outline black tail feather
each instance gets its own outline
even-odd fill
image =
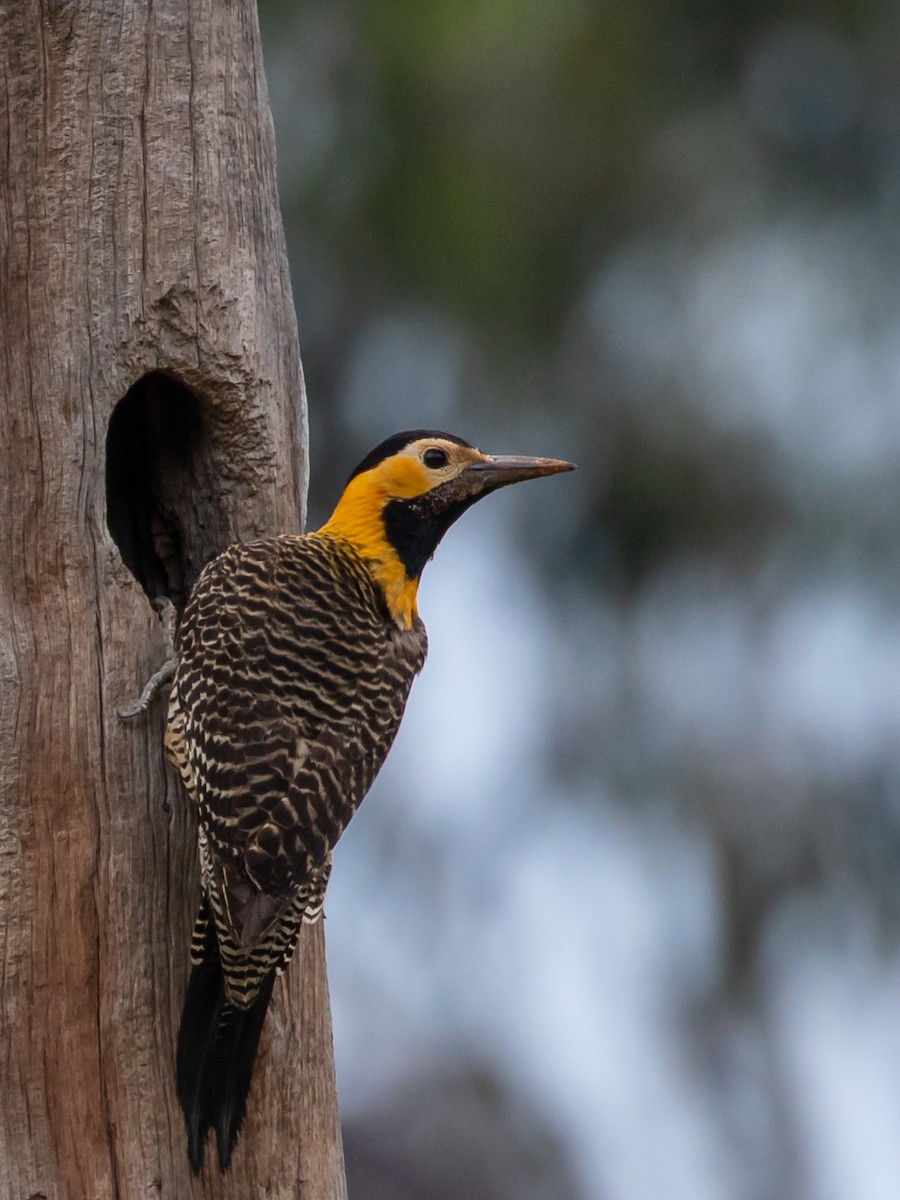
[[[207,1132],[211,1127],[215,1130],[220,1168],[226,1171],[242,1123],[258,1045],[275,978],[275,971],[266,979],[254,1004],[246,1010],[234,1008],[225,999],[224,981],[214,928],[210,920],[203,948],[203,961],[193,967],[185,997],[177,1048],[177,1094],[185,1115],[190,1163],[195,1174],[201,1169]]]
[[[214,1057],[209,1066],[211,1101],[209,1113],[216,1136],[220,1168],[224,1171],[228,1168],[232,1151],[243,1121],[246,1099],[250,1087],[254,1063],[275,977],[274,970],[265,980],[254,1004],[247,1010],[229,1010],[221,1027]]]
[[[207,959],[193,967],[185,997],[178,1039],[176,1079],[178,1097],[185,1115],[189,1157],[193,1171],[198,1173],[202,1164],[204,1143],[211,1121],[209,1113],[208,1078],[210,1062],[214,1057],[220,1018],[224,1004],[224,983],[217,951],[214,960]]]

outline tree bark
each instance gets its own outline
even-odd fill
[[[3,508],[0,549],[0,1197],[27,1200],[103,1200],[107,1197],[297,1197],[326,1200],[345,1196],[321,927],[305,931],[291,971],[276,989],[243,1130],[229,1174],[221,1177],[210,1153],[200,1179],[191,1179],[174,1085],[174,1044],[188,965],[189,933],[198,898],[194,818],[162,755],[163,703],[128,725],[117,717],[165,656],[150,598],[169,596],[179,605],[201,565],[230,542],[300,529],[305,488],[305,405],[274,170],[273,139],[253,0],[0,0],[0,337],[0,485]]]

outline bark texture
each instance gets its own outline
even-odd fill
[[[163,659],[162,633],[147,597],[167,594],[179,603],[200,565],[231,541],[300,529],[305,488],[305,407],[275,179],[273,142],[253,0],[0,0],[0,387],[0,903],[0,1198],[66,1200],[145,1197],[338,1198],[345,1194],[334,1083],[322,932],[305,930],[290,976],[275,989],[244,1130],[228,1177],[208,1162],[199,1180],[191,1179],[174,1087],[174,1043],[188,964],[189,932],[198,896],[193,814],[162,757],[163,702],[127,726],[116,717]]]

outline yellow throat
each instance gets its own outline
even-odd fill
[[[409,576],[396,550],[386,536],[383,514],[384,507],[391,499],[416,497],[430,486],[425,473],[414,459],[402,456],[396,456],[350,480],[331,517],[313,536],[329,537],[348,543],[365,563],[376,583],[381,589],[390,615],[401,629],[410,629],[417,612],[416,602],[418,579]]]

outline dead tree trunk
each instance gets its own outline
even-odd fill
[[[304,398],[274,173],[273,139],[253,0],[0,0],[0,388],[0,537],[0,1198],[62,1200],[147,1197],[297,1197],[325,1200],[344,1196],[322,935],[306,931],[289,978],[275,992],[244,1130],[228,1177],[209,1164],[200,1180],[191,1180],[174,1086],[173,1048],[187,968],[188,936],[198,896],[192,813],[161,755],[162,704],[131,726],[116,717],[163,658],[162,639],[149,599],[167,594],[180,603],[202,563],[231,541],[299,529],[305,484]]]

